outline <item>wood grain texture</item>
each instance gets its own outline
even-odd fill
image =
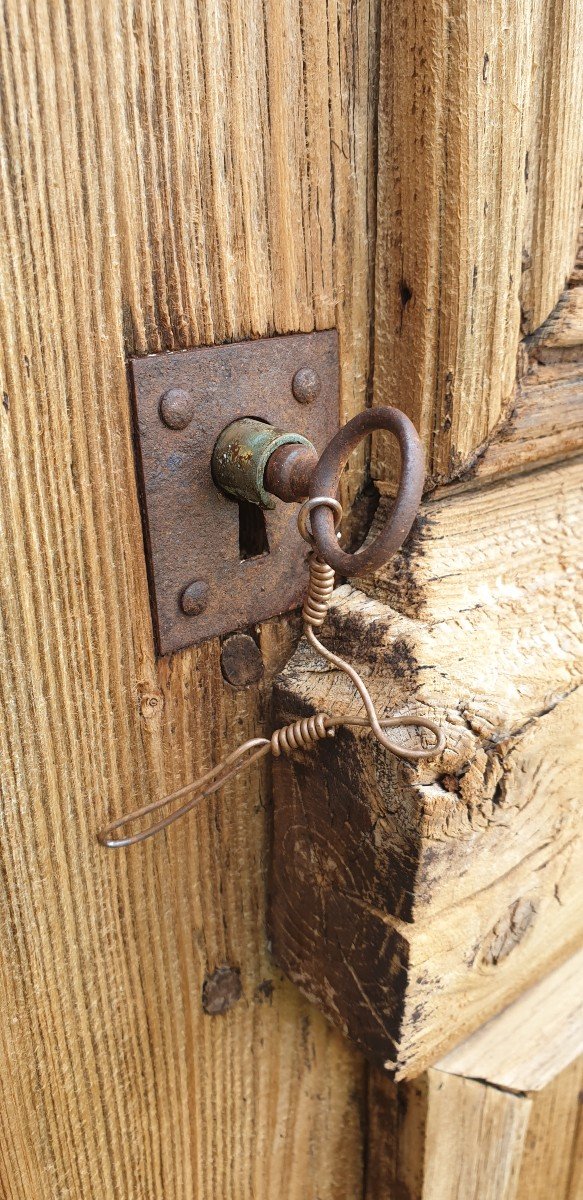
[[[511,413],[480,454],[465,478],[487,482],[540,466],[558,463],[583,452],[583,356],[579,362],[553,362],[548,365],[535,360],[518,384]]]
[[[266,669],[264,685],[237,692],[221,679],[218,643],[155,663],[130,434],[125,356],[267,333],[338,325],[341,334],[343,411],[346,416],[364,403],[369,363],[375,89],[375,5],[291,0],[264,8],[260,2],[109,0],[104,4],[5,0],[0,25],[1,130],[0,189],[2,276],[0,312],[2,488],[2,790],[0,1190],[10,1200],[111,1200],[309,1199],[343,1200],[361,1189],[362,1067],[352,1051],[272,968],[264,937],[267,780],[254,774],[153,843],[123,855],[104,852],[94,836],[107,819],[189,780],[239,739],[266,728],[269,680],[292,646],[293,630],[278,621],[258,632]],[[220,1017],[202,1012],[204,977],[224,965],[240,971],[242,998]]]
[[[570,272],[576,247],[577,224],[582,194],[583,124],[580,119],[583,100],[583,11],[580,4],[564,0],[537,0],[533,6],[532,78],[529,111],[528,141],[524,163],[526,195],[526,218],[523,233],[522,268],[520,295],[523,333],[531,333],[541,325],[554,307],[563,284]]]
[[[580,880],[583,853],[578,785],[582,764],[579,730],[583,699],[583,642],[580,544],[575,534],[582,517],[581,461],[434,502],[407,547],[360,589],[338,588],[325,639],[362,673],[382,715],[405,711],[431,715],[441,723],[448,743],[442,757],[412,766],[388,756],[369,735],[344,730],[315,750],[276,762],[273,921],[276,954],[289,975],[376,1063],[383,1063],[399,1078],[416,1073],[507,1003],[579,944],[583,933]],[[359,713],[359,705],[347,678],[323,669],[303,644],[276,684],[278,724],[313,711]]]
[[[583,451],[583,274],[580,269],[583,258],[583,236],[580,230],[577,257],[566,288],[556,307],[541,327],[522,341],[519,350],[516,388],[511,406],[485,444],[476,453],[474,460],[461,475],[461,483],[447,486],[460,488],[530,470],[536,467],[564,460]]]
[[[486,1079],[494,1086],[521,1093],[540,1092],[576,1060],[583,1059],[583,1007],[580,1002],[583,983],[583,948],[579,950],[559,967],[547,975],[498,1015],[488,1022],[439,1061],[438,1070],[469,1078]]]
[[[583,1078],[583,1060],[576,1061],[541,1092],[528,1095],[497,1089],[486,1082],[443,1073],[436,1067],[416,1082],[396,1085],[380,1080],[371,1092],[370,1133],[366,1200],[392,1200],[403,1195],[409,1200],[550,1200],[580,1200],[580,1091]]]
[[[525,994],[414,1082],[395,1085],[379,1072],[372,1072],[370,1084],[369,1132],[366,1200],[390,1200],[403,1194],[410,1200],[547,1200],[551,1196],[563,1200],[581,1200],[581,1086],[583,1078],[581,991],[582,951]]]
[[[558,354],[550,355],[546,352],[555,349],[567,350],[581,347],[583,336],[583,282],[577,269],[573,274],[573,284],[563,295],[557,307],[542,326],[532,336],[527,342],[527,346],[535,348],[550,361],[559,358]],[[571,359],[573,355],[562,355]]]
[[[563,1200],[579,1200],[583,1194],[581,1174],[583,1148],[582,1129],[583,1059],[580,1058],[558,1076],[541,1091],[532,1095],[526,1142],[521,1160],[518,1184],[518,1196],[530,1200],[546,1200],[550,1196]]]
[[[426,446],[429,478],[438,483],[457,476],[497,425],[512,398],[520,330],[533,331],[555,306],[574,259],[580,202],[583,86],[583,12],[576,0],[499,0],[494,4],[472,4],[459,0],[445,8],[438,0],[400,1],[384,9],[381,53],[374,399],[403,407],[419,429]],[[372,477],[394,485],[398,459],[386,435],[378,436],[372,464]]]
[[[579,232],[577,256],[566,287],[557,304],[544,323],[531,334],[523,338],[519,346],[514,394],[500,421],[483,444],[476,449],[454,482],[450,481],[444,488],[433,489],[433,498],[474,487],[477,482],[488,482],[566,459],[581,453],[583,446],[583,227]],[[383,495],[395,493],[392,482],[377,480],[377,489]]]

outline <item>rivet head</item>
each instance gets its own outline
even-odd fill
[[[223,643],[221,651],[221,667],[223,676],[227,682],[237,689],[259,682],[263,675],[264,669],[261,651],[252,637],[246,634],[236,634],[227,638]]]
[[[317,372],[312,367],[301,367],[294,375],[292,382],[292,391],[295,398],[299,403],[304,404],[310,403],[317,398],[321,390],[321,380]]]
[[[179,430],[184,429],[190,422],[194,415],[194,400],[185,390],[177,388],[173,388],[166,391],[161,397],[159,409],[161,418],[165,425],[172,429]]]
[[[205,608],[208,600],[209,588],[207,583],[201,580],[195,580],[188,585],[181,594],[180,601],[180,605],[184,613],[189,616],[199,615]]]

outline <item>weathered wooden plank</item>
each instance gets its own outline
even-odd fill
[[[526,195],[526,216],[523,234],[523,252],[520,294],[523,333],[531,333],[541,325],[555,305],[560,291],[570,272],[575,251],[581,194],[581,178],[583,143],[583,123],[580,116],[583,103],[583,11],[580,4],[569,0],[545,0],[533,6],[532,77],[526,154],[524,164]]]
[[[563,1200],[578,1200],[581,1195],[581,1100],[583,1085],[583,1058],[573,1063],[542,1090],[531,1096],[532,1105],[525,1146],[520,1166],[518,1197],[527,1200],[546,1200],[550,1196]]]
[[[371,1073],[369,1116],[369,1147],[366,1200],[388,1200],[403,1193],[411,1200],[537,1200],[578,1200],[580,1193],[580,1103],[583,1078],[581,989],[583,952],[574,957],[506,1009],[414,1082],[395,1085],[379,1072]]]
[[[540,350],[541,354],[548,349],[557,349],[581,348],[583,341],[583,281],[578,282],[564,293],[556,308],[540,328],[532,336],[526,344]]]
[[[443,622],[453,614],[467,612],[467,631],[460,627],[457,638],[465,640],[464,668],[468,669],[472,650],[470,621],[484,619],[489,602],[501,608],[506,620],[511,619],[513,601],[533,604],[533,615],[542,633],[549,606],[559,606],[559,624],[570,621],[578,581],[576,573],[581,551],[572,531],[578,527],[580,497],[576,494],[582,466],[578,461],[456,493],[449,489],[424,505],[403,548],[377,572],[359,577],[359,590],[410,617],[420,617],[429,622]],[[516,696],[517,714],[524,712],[525,694],[539,697],[544,686],[544,665],[541,661],[535,681],[524,672],[524,691]],[[489,649],[494,681],[504,653],[502,639],[505,629],[501,626],[499,639]],[[520,640],[530,638],[526,629],[509,648],[514,657],[513,669],[520,670]],[[560,549],[567,553],[566,589],[562,589],[562,569],[556,554]],[[375,521],[380,524],[389,502],[382,500]],[[561,666],[560,652],[554,651],[553,665]],[[443,646],[437,652],[444,658],[450,648]],[[570,670],[565,660],[565,683]],[[550,630],[546,642],[554,642]],[[472,649],[477,658],[479,645]],[[487,661],[480,666],[488,672]]]
[[[432,503],[407,547],[365,585],[375,598],[345,586],[337,591],[327,637],[363,674],[381,713],[418,711],[438,716],[448,742],[441,759],[412,766],[388,757],[369,736],[343,731],[331,742],[276,765],[274,882],[271,919],[277,956],[289,975],[377,1062],[384,1062],[398,1077],[416,1072],[500,1008],[571,950],[583,931],[583,899],[578,883],[583,854],[577,781],[582,763],[578,728],[583,700],[583,642],[580,545],[575,534],[581,520],[583,468],[579,462]],[[283,722],[312,710],[358,712],[358,706],[346,677],[324,671],[302,645],[277,684],[277,720]]]
[[[498,1089],[485,1082],[452,1075],[433,1069],[415,1083],[396,1085],[381,1082],[371,1094],[370,1126],[370,1167],[367,1178],[366,1200],[391,1200],[402,1193],[410,1200],[536,1200],[579,1200],[580,1192],[577,1140],[583,1063],[581,1059],[558,1076],[543,1092],[529,1096]],[[397,1098],[387,1096],[386,1092],[395,1089]]]
[[[518,1179],[520,1154],[527,1132],[530,1106],[515,1095],[503,1095],[472,1080],[430,1072],[428,1080],[423,1175],[423,1187],[419,1195],[442,1200],[451,1200],[460,1194],[470,1200],[481,1200],[487,1197],[508,1200],[518,1200]]]
[[[583,241],[580,237],[580,251],[567,288],[556,307],[541,327],[521,343],[515,392],[512,406],[499,427],[478,452],[474,462],[462,475],[463,480],[489,481],[538,466],[558,462],[583,451],[583,279],[579,266],[579,254],[583,253]]]
[[[218,643],[155,663],[131,442],[124,356],[253,335],[339,325],[342,344],[342,405],[346,415],[364,403],[369,353],[376,5],[290,0],[267,8],[255,0],[85,3],[5,1],[0,29],[2,153],[0,157],[2,539],[2,756],[0,1190],[13,1200],[116,1197],[140,1200],[344,1197],[360,1190],[362,1067],[354,1054],[273,970],[264,937],[266,779],[253,774],[167,836],[127,854],[107,854],[96,844],[96,831],[109,818],[189,780],[235,742],[266,727],[269,680],[292,642],[279,621],[258,632],[266,666],[265,685],[235,692],[221,679]],[[200,1001],[204,977],[222,964],[240,972],[242,997],[222,1017],[206,1014]]]
[[[557,969],[544,977],[517,1000],[442,1058],[438,1065],[438,1070],[473,1079],[486,1079],[491,1085],[520,1093],[540,1092],[577,1059],[583,1058],[583,1008],[581,1002],[583,982],[583,948],[579,950]]]
[[[570,362],[534,363],[518,384],[512,410],[508,418],[487,445],[467,474],[470,479],[487,482],[540,466],[560,462],[583,452],[583,356],[580,361]]]
[[[573,261],[579,215],[583,92],[583,14],[576,0],[526,0],[477,5],[458,0],[446,9],[436,0],[398,1],[384,11],[381,60],[374,398],[377,403],[393,403],[405,409],[420,430],[427,449],[430,479],[442,483],[464,469],[498,424],[512,398],[521,321],[526,332],[541,324],[557,301]],[[372,462],[372,477],[394,486],[397,458],[386,436],[378,436]]]
[[[583,241],[580,234],[580,249],[566,289],[556,307],[541,327],[520,342],[514,396],[497,427],[467,462],[455,482],[448,482],[448,491],[474,485],[476,480],[486,482],[563,460],[583,451],[583,276],[580,269]],[[394,494],[394,483],[376,480],[380,494]]]
[[[583,236],[580,231],[577,258],[566,288],[556,307],[541,327],[520,342],[514,396],[497,427],[467,462],[455,481],[447,484],[449,492],[474,485],[476,480],[487,482],[568,458],[583,451],[583,276],[580,265],[583,254]],[[381,494],[394,494],[394,483],[377,480],[377,487]]]

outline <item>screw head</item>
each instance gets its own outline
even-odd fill
[[[192,616],[199,615],[205,608],[208,600],[209,588],[207,583],[201,580],[195,580],[185,587],[180,598],[180,606],[185,615]]]
[[[294,375],[292,382],[292,391],[294,396],[298,403],[305,404],[309,403],[316,399],[321,390],[321,380],[317,372],[313,368],[305,366],[299,369]]]
[[[187,392],[179,388],[171,388],[162,395],[159,407],[160,416],[165,425],[171,429],[180,430],[185,428],[190,422],[194,415],[194,400]]]

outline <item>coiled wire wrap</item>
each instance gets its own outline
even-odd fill
[[[310,558],[309,569],[309,584],[302,610],[302,615],[305,626],[314,628],[320,627],[324,622],[334,589],[335,577],[333,569],[314,552]]]
[[[288,753],[300,749],[310,749],[318,740],[334,736],[334,728],[328,725],[326,714],[318,713],[309,717],[300,719],[287,726],[275,730],[270,740],[271,750],[274,756],[278,757],[283,753]]]
[[[313,551],[309,563],[309,583],[302,611],[305,636],[312,648],[334,667],[345,673],[352,681],[364,704],[366,717],[331,716],[321,712],[295,721],[274,731],[271,738],[253,738],[244,743],[197,780],[112,822],[97,835],[100,843],[109,848],[122,848],[146,840],[191,810],[200,800],[213,794],[241,770],[250,766],[271,752],[275,757],[311,748],[320,740],[333,736],[337,726],[369,727],[383,747],[402,759],[415,760],[436,756],[443,750],[444,738],[439,726],[430,719],[409,715],[379,719],[371,697],[360,675],[350,664],[323,645],[313,630],[323,625],[334,589],[334,570]],[[408,726],[427,729],[434,735],[435,741],[431,747],[406,748],[388,738],[384,729]],[[343,514],[339,502],[330,497],[316,497],[305,502],[298,512],[298,527],[305,540],[315,545],[307,524],[309,513],[318,506],[326,505],[334,510],[337,526]],[[189,795],[188,800],[153,825],[132,835],[116,838],[111,836],[116,830],[152,813]]]

